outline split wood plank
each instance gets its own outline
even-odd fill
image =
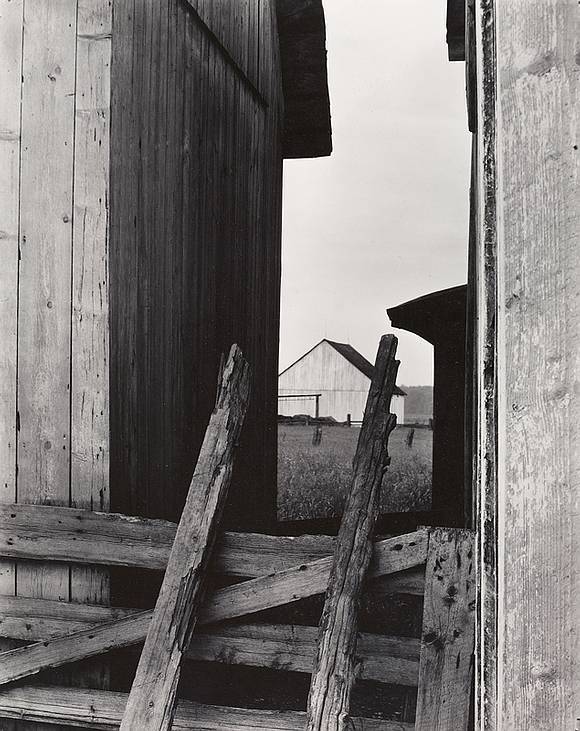
[[[121,725],[121,731],[168,731],[171,727],[175,706],[182,656],[189,644],[197,620],[210,558],[217,536],[217,532],[232,475],[234,454],[247,411],[250,391],[250,369],[237,345],[232,345],[218,388],[215,407],[208,424],[160,591],[148,630],[147,635]]]
[[[34,674],[46,669],[107,652],[112,649],[142,642],[146,637],[152,613],[148,610],[112,622],[0,654],[0,685]],[[258,578],[218,590],[206,602],[199,617],[198,624],[209,624],[250,614],[321,593],[326,590],[332,564],[332,557],[327,557],[271,575]],[[379,542],[376,547],[376,560],[371,566],[370,575],[379,575],[408,569],[425,562],[427,549],[427,531],[421,530],[413,533]]]
[[[109,302],[108,257],[109,227],[110,128],[112,4],[109,0],[77,0],[74,178],[73,198],[71,371],[70,502],[76,507],[109,509]],[[110,596],[109,573],[106,569],[73,565],[70,570],[70,601],[108,604]],[[88,686],[107,688],[109,683],[108,666],[101,662],[91,662],[72,678]]]
[[[42,686],[27,686],[0,690],[0,717],[30,720],[47,723],[54,723],[103,731],[117,731],[127,702],[127,695],[117,692]],[[183,701],[178,704],[172,729],[178,731],[304,731],[305,713],[296,711],[274,711],[212,706]],[[413,724],[362,718],[352,718],[352,731],[413,731]]]
[[[396,423],[396,417],[389,412],[399,364],[396,360],[397,338],[392,335],[385,335],[380,340],[361,430],[353,463],[353,478],[344,510],[333,560],[325,602],[321,618],[317,657],[311,681],[308,703],[306,727],[308,731],[345,731],[349,725],[350,694],[355,680],[355,671],[358,609],[364,580],[371,561],[373,533],[379,506],[380,489],[388,462],[388,438]]]
[[[78,0],[76,42],[76,83],[72,271],[71,413],[71,476],[70,497],[72,506],[107,510],[109,506],[109,424],[108,401],[109,337],[108,304],[109,293],[108,270],[110,97],[112,6],[110,0]],[[107,604],[109,597],[108,572],[95,568],[73,567],[71,571],[71,601]]]
[[[164,570],[175,535],[176,524],[165,521],[69,508],[15,504],[0,504],[0,556],[21,559],[36,559],[75,563],[155,569]],[[225,532],[218,541],[212,561],[214,572],[243,577],[259,577],[332,555],[337,538],[323,535],[306,535],[294,537]],[[411,571],[406,574],[383,576],[369,586],[373,594],[409,593],[423,594],[423,571]],[[375,554],[383,549],[374,544]]]
[[[74,138],[75,110],[76,0],[66,0],[56,4],[50,0],[39,0],[26,8],[23,50],[21,189],[20,223],[21,239],[18,328],[18,502],[69,504],[70,437],[71,256],[72,242]],[[18,568],[17,591],[21,595],[68,600],[70,569],[47,564]]]
[[[316,652],[317,628],[305,626],[258,624],[242,624],[229,627],[221,625],[194,633],[185,657],[190,660],[200,660],[311,673]],[[21,640],[43,641],[120,618],[136,614],[139,610],[67,603],[12,597],[7,599],[8,614],[0,618],[0,635]],[[414,638],[389,637],[364,633],[359,635],[357,642],[357,678],[417,687],[418,680],[419,640]]]
[[[468,728],[474,658],[476,586],[473,533],[466,530],[438,528],[430,532],[427,566],[420,664],[419,686],[415,727],[417,731],[462,731]]]
[[[2,349],[0,356],[0,502],[14,502],[16,498],[16,441],[17,407],[16,403],[17,381],[17,310],[18,288],[20,168],[22,45],[23,23],[23,0],[0,0],[0,88],[2,92],[2,103],[0,107],[0,261],[0,341]],[[14,563],[9,561],[0,561],[0,594],[14,594],[16,577]]]

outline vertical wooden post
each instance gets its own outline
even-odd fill
[[[477,6],[478,100],[478,362],[480,416],[478,450],[481,611],[478,711],[477,728],[489,730],[512,729],[561,730],[575,728],[580,704],[579,622],[580,538],[576,520],[580,510],[580,394],[578,390],[580,327],[580,140],[580,67],[578,63],[578,3],[574,0],[486,0]]]
[[[443,528],[430,530],[425,580],[425,591],[416,721],[415,726],[416,731],[467,731],[469,722],[470,698],[473,678],[476,580],[473,534],[469,531]]]
[[[377,355],[374,374],[366,404],[365,413],[353,465],[354,473],[338,536],[320,628],[317,658],[313,672],[308,702],[306,727],[308,731],[343,731],[349,727],[349,705],[354,676],[358,607],[362,586],[371,557],[373,529],[378,512],[380,488],[388,461],[388,437],[397,420],[389,411],[399,363],[395,359],[397,340],[392,334],[381,337]]]
[[[0,0],[0,88],[2,92],[2,102],[0,107],[0,340],[2,351],[0,358],[0,502],[12,503],[16,501],[16,450],[17,428],[16,395],[17,371],[17,304],[18,292],[20,159],[20,110],[22,63],[23,1]],[[12,595],[15,591],[15,574],[13,562],[0,561],[0,594]]]

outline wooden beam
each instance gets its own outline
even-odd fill
[[[188,660],[202,660],[311,673],[316,652],[317,628],[306,626],[255,624],[241,624],[233,626],[219,626],[195,632],[185,656]],[[0,623],[0,635],[21,640],[42,641],[52,639],[67,632],[74,632],[117,619],[137,614],[139,610],[9,597],[9,616]],[[357,678],[417,687],[418,677],[419,640],[414,638],[387,637],[380,635],[360,634],[357,643]]]
[[[473,532],[462,530],[438,528],[431,531],[426,573],[430,580],[426,583],[421,647],[419,685],[415,731],[467,731],[469,724],[474,658],[476,585]]]
[[[78,509],[17,504],[0,504],[0,555],[11,558],[155,569],[164,571],[178,526],[172,522]],[[225,532],[219,540],[213,561],[213,572],[246,577],[264,575],[332,554],[335,538],[328,536],[308,536],[286,537],[255,534]]]
[[[164,570],[172,546],[177,526],[172,522],[61,507],[14,504],[0,504],[0,555],[8,558],[48,560],[71,563],[118,566]],[[261,534],[225,532],[220,538],[212,560],[214,573],[245,577],[259,577],[332,555],[336,538],[324,535],[276,536]],[[391,576],[372,583],[378,593],[404,592],[414,594],[423,594],[423,572],[415,571],[407,575]]]
[[[112,649],[142,642],[146,636],[152,612],[148,610],[88,629],[0,654],[0,685],[34,674],[46,669],[107,652]],[[208,624],[242,616],[318,594],[326,590],[333,558],[328,557],[272,575],[258,578],[216,591],[205,604],[198,623]],[[377,576],[414,567],[425,562],[427,549],[427,532],[423,530],[379,542],[376,563],[371,566],[371,575]]]
[[[0,717],[78,727],[103,731],[117,731],[127,700],[127,694],[86,689],[34,686],[17,687],[0,690]],[[172,731],[304,731],[305,713],[296,711],[273,711],[211,706],[183,701],[178,704]],[[352,718],[352,731],[413,731],[413,724],[362,718]]]
[[[390,402],[395,385],[399,362],[395,360],[397,341],[394,335],[385,335],[380,341],[360,435],[353,463],[353,478],[344,510],[331,570],[326,598],[321,618],[317,657],[309,691],[306,727],[308,731],[345,731],[349,724],[350,695],[355,679],[355,657],[357,633],[357,615],[364,580],[372,558],[372,538],[379,507],[379,494],[388,461],[388,438],[396,423],[396,417],[390,413]]]
[[[476,4],[478,121],[478,272],[478,395],[480,407],[478,448],[480,565],[479,694],[476,726],[492,730],[509,728],[566,729],[577,727],[580,704],[580,604],[578,600],[580,583],[580,393],[578,388],[580,329],[580,151],[580,87],[578,45],[578,3],[573,0],[543,0],[539,4],[518,0],[488,0]]]
[[[232,345],[219,385],[215,408],[210,419],[194,472],[147,635],[121,725],[121,731],[169,731],[175,710],[182,655],[188,646],[197,621],[210,560],[231,479],[235,450],[247,411],[250,392],[250,376],[249,367],[237,345]]]

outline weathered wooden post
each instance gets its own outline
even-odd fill
[[[238,347],[233,345],[219,384],[215,408],[210,420],[194,473],[161,588],[121,725],[121,731],[167,731],[171,728],[175,707],[182,655],[189,645],[201,600],[204,580],[232,473],[234,451],[248,407],[250,384],[249,367]]]
[[[396,417],[389,413],[399,362],[395,360],[397,340],[392,334],[381,338],[354,462],[354,474],[337,541],[325,604],[321,620],[317,658],[312,677],[307,710],[307,731],[345,731],[348,727],[348,716],[351,690],[353,685],[359,599],[366,572],[371,559],[373,530],[378,512],[380,488],[388,461],[388,436],[396,424]]]

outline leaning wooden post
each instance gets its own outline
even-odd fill
[[[219,383],[215,409],[211,416],[191,482],[185,506],[178,527],[165,574],[121,725],[121,731],[165,731],[171,728],[176,702],[176,694],[182,655],[188,648],[201,601],[204,578],[206,574],[231,476],[234,451],[247,409],[249,394],[249,367],[238,347],[233,345]]]
[[[388,437],[396,424],[396,417],[389,413],[390,404],[399,363],[395,358],[397,339],[391,335],[381,337],[375,367],[353,465],[353,478],[339,532],[319,633],[318,653],[312,677],[308,702],[306,727],[308,731],[342,731],[348,728],[348,718],[350,695],[354,680],[358,606],[363,582],[371,559],[373,532],[379,506],[380,488],[388,461]]]

